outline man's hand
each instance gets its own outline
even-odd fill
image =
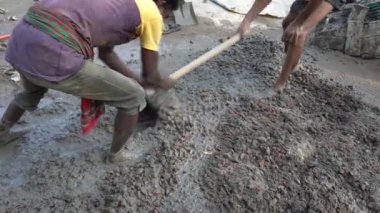
[[[283,34],[282,39],[285,43],[286,49],[286,55],[279,79],[276,83],[274,89],[278,92],[282,92],[291,73],[296,67],[302,54],[302,53],[306,39],[311,31],[317,26],[317,24],[333,10],[333,6],[329,1],[321,0],[310,0],[304,10],[288,25]]]
[[[296,45],[303,46],[304,43],[309,33],[303,26],[296,23],[291,23],[285,30],[282,37],[282,41],[288,43],[290,43]]]
[[[158,70],[158,52],[142,48],[142,64],[143,70],[141,84],[144,88],[161,89],[167,90],[168,89],[172,88],[174,85],[174,81],[168,78],[164,78],[160,76],[160,74]]]
[[[246,15],[241,23],[239,28],[238,31],[240,34],[242,38],[248,35],[248,34],[250,30],[250,26],[253,21],[259,14],[272,0],[259,0],[255,1],[251,8]]]
[[[241,23],[239,28],[238,31],[240,35],[242,38],[246,36],[247,36],[250,31],[250,27],[251,23],[248,20],[244,19]]]
[[[161,78],[160,82],[159,83],[159,88],[165,90],[167,90],[173,87],[174,87],[175,83],[175,81],[169,78]]]
[[[173,87],[175,83],[176,82],[169,78],[162,78],[160,75],[156,74],[158,75],[151,76],[148,78],[143,78],[140,82],[140,83],[144,88],[149,89],[160,89],[167,90]]]

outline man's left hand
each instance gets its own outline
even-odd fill
[[[301,25],[293,23],[291,23],[285,30],[282,37],[282,41],[288,43],[290,43],[298,45],[303,45],[305,41],[308,34],[308,31]]]
[[[167,90],[173,87],[175,83],[175,81],[169,78],[162,78],[162,77],[158,75],[156,76],[142,79],[140,82],[141,86],[145,88],[156,89],[160,89]]]

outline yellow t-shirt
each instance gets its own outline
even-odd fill
[[[155,2],[151,0],[135,0],[137,6],[140,14],[141,25],[137,29],[137,31],[140,36],[141,47],[150,50],[155,51],[159,51],[159,44],[162,36],[163,28],[163,19],[159,10]]]

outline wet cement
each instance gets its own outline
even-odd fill
[[[223,212],[380,212],[380,130],[380,108],[364,103],[350,86],[344,86],[332,80],[321,79],[317,74],[320,70],[314,64],[314,56],[307,53],[298,71],[294,74],[284,94],[271,96],[267,92],[275,82],[281,65],[282,44],[259,34],[245,40],[209,63],[202,66],[181,80],[174,89],[181,103],[180,109],[161,111],[159,120],[152,125],[141,123],[126,148],[132,159],[126,163],[104,164],[101,157],[110,144],[115,109],[110,108],[92,133],[85,137],[80,135],[79,99],[56,92],[49,93],[38,109],[24,117],[18,128],[31,127],[32,131],[25,138],[5,147],[13,155],[0,155],[0,212]],[[10,93],[15,93],[15,87],[4,78],[0,85]],[[12,96],[1,96],[1,103],[7,103]]]

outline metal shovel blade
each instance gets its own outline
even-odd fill
[[[173,11],[176,24],[178,24],[182,26],[187,26],[199,24],[196,16],[194,10],[192,2],[185,2],[182,4],[180,4],[178,9],[174,11]]]

